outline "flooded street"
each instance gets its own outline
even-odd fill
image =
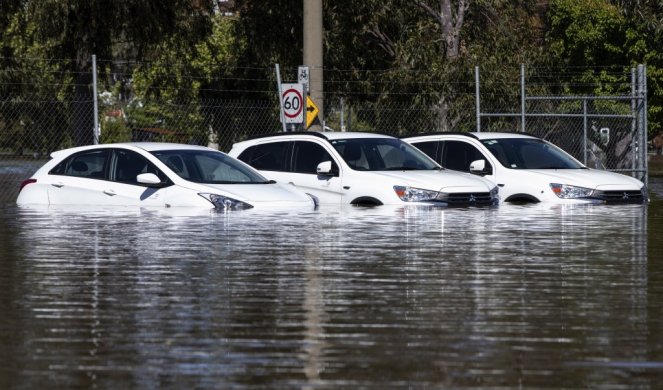
[[[265,388],[505,387],[662,388],[663,378],[663,182],[653,179],[651,189],[660,195],[647,206],[504,206],[494,209],[325,208],[305,213],[258,213],[249,211],[217,214],[187,210],[22,208],[9,204],[0,207],[0,388],[156,388],[160,387]]]

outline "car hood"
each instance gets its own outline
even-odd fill
[[[542,169],[540,170],[526,170],[529,172],[549,181],[551,183],[566,184],[601,190],[620,189],[639,189],[643,186],[642,182],[634,178],[618,173],[600,170],[590,169]]]
[[[395,185],[402,185],[419,188],[444,192],[448,191],[457,192],[487,192],[495,185],[486,179],[471,174],[447,170],[413,170],[411,171],[373,171],[372,174],[387,179]]]
[[[305,204],[312,203],[311,198],[303,192],[291,185],[274,183],[272,184],[201,184],[196,190],[203,192],[207,192],[226,196],[252,204],[267,203],[274,204],[301,203]]]

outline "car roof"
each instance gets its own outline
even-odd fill
[[[140,148],[149,151],[174,150],[217,150],[204,146],[195,145],[187,144],[171,143],[161,142],[133,142],[129,143],[114,144],[117,145],[128,145]]]
[[[369,132],[330,132],[308,131],[302,132],[283,132],[259,135],[252,136],[247,139],[247,141],[259,139],[289,137],[315,137],[327,140],[347,139],[370,138],[394,138],[394,137],[386,134]]]
[[[519,132],[432,132],[428,133],[415,134],[401,138],[405,139],[409,139],[423,137],[432,137],[446,135],[453,135],[464,136],[480,140],[493,139],[505,139],[522,138],[524,139],[539,138],[535,136],[527,133]]]
[[[73,154],[73,153],[97,148],[107,148],[122,147],[131,149],[132,148],[138,148],[149,152],[167,150],[195,150],[216,151],[218,150],[203,146],[184,144],[161,142],[127,142],[125,143],[115,143],[103,144],[80,146],[56,151],[51,153],[51,157],[55,158],[57,156]]]

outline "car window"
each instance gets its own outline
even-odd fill
[[[137,185],[144,185],[136,181],[137,175],[144,173],[154,173],[163,181],[167,181],[166,176],[153,164],[144,157],[137,153],[129,150],[115,149],[113,151],[113,162],[111,172],[111,179],[118,182]]]
[[[70,176],[94,179],[105,179],[106,166],[110,152],[107,148],[102,150],[95,150],[78,153],[64,160],[55,167],[48,173],[52,174]]]
[[[259,184],[270,183],[267,179],[254,170],[231,157],[221,152],[210,150],[197,150],[186,149],[182,150],[173,150],[155,151],[151,153],[168,166],[171,170],[184,179],[198,183],[213,184]]]
[[[313,174],[317,174],[317,167],[321,162],[332,161],[332,171],[337,171],[338,169],[337,164],[327,150],[322,146],[316,143],[307,141],[298,141],[294,143],[293,152],[293,172]]]
[[[444,147],[442,157],[442,165],[446,168],[459,171],[468,172],[471,163],[476,160],[486,160],[486,171],[492,172],[492,167],[484,155],[474,146],[466,142],[449,140],[444,142]]]
[[[352,170],[369,171],[402,170],[426,170],[439,169],[439,166],[431,161],[424,153],[412,146],[398,139],[388,138],[355,138],[351,139],[340,139],[331,141],[332,145],[339,153]]]
[[[561,149],[540,139],[526,138],[508,138],[504,139],[489,139],[481,141],[488,149],[499,161],[503,165],[508,168],[517,169],[581,169],[583,166]]]
[[[291,142],[287,141],[285,142],[274,142],[261,144],[249,147],[237,157],[238,159],[250,165],[254,168],[259,170],[278,171],[288,171],[288,153]]]
[[[411,144],[439,163],[439,161],[437,154],[438,147],[441,141],[427,141],[423,142],[416,142]]]

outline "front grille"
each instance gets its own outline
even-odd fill
[[[471,206],[475,205],[479,206],[492,205],[493,201],[489,192],[479,192],[475,193],[447,193],[447,201],[449,206]]]
[[[621,191],[615,190],[613,191],[595,191],[592,197],[603,200],[607,203],[642,203],[644,199],[642,192],[638,190],[623,190]]]

